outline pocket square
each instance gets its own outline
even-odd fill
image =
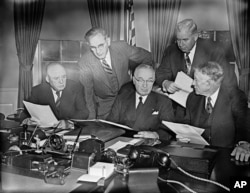
[[[159,113],[159,111],[155,111],[151,114],[154,115],[158,115]]]

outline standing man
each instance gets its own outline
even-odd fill
[[[135,70],[133,78],[133,83],[135,88],[130,87],[130,91],[122,92],[118,95],[112,108],[110,115],[108,116],[108,120],[129,126],[134,130],[139,132],[133,137],[151,138],[158,139],[163,139],[167,140],[170,136],[165,128],[162,128],[161,125],[162,120],[174,122],[174,116],[171,102],[169,98],[154,92],[151,92],[155,79],[155,72],[152,66],[141,64]]]
[[[87,102],[88,108],[90,112],[89,119],[98,118],[105,119],[109,114],[114,101],[117,94],[122,85],[130,81],[130,77],[128,73],[129,69],[132,68],[142,63],[148,64],[152,64],[152,60],[151,53],[141,48],[130,46],[124,41],[111,42],[104,29],[95,27],[86,32],[85,38],[89,46],[90,51],[85,53],[82,57],[79,62],[80,68],[80,80],[82,84],[85,88],[85,96]],[[135,66],[129,66],[130,61],[136,63]]]
[[[187,113],[185,119],[185,123],[205,129],[205,130],[202,136],[212,145],[223,147],[232,147],[240,141],[248,141],[247,136],[248,129],[247,122],[247,99],[243,91],[242,91],[237,87],[227,87],[221,84],[224,76],[222,67],[216,62],[209,61],[203,64],[197,65],[194,69],[194,81],[193,83],[195,91],[188,96],[186,107]]]
[[[59,121],[58,128],[64,129],[68,127],[68,119],[87,119],[89,114],[85,99],[84,92],[82,85],[68,79],[67,78],[65,68],[59,63],[53,62],[47,65],[46,72],[46,82],[40,84],[32,88],[31,95],[28,101],[35,104],[44,105],[49,105],[56,117]]]
[[[224,77],[223,84],[230,86],[237,86],[236,76],[232,68],[230,68],[230,64],[226,61],[224,51],[219,47],[212,42],[198,38],[197,24],[191,19],[185,19],[177,24],[176,31],[176,43],[168,47],[165,52],[161,63],[159,67],[156,72],[156,83],[162,87],[163,91],[170,93],[174,93],[180,89],[174,82],[178,72],[183,71],[193,79],[194,73],[194,67],[205,62],[210,61],[217,61],[223,67],[224,71]],[[179,120],[183,120],[185,109],[175,103],[176,116]]]

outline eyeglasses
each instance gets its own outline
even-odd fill
[[[135,80],[140,84],[145,84],[143,83],[149,84],[153,84],[154,82],[154,80],[149,80],[137,79],[134,75]]]

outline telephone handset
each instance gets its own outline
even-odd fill
[[[151,146],[145,145],[141,145],[139,146],[132,146],[128,155],[129,160],[131,163],[133,167],[137,167],[141,168],[146,167],[152,167],[163,168],[168,170],[170,167],[171,162],[168,154],[165,152],[161,150]]]

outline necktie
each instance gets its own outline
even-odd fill
[[[57,98],[55,103],[57,108],[59,108],[60,104],[60,99],[61,99],[60,95],[60,91],[56,91]]]
[[[186,64],[185,68],[186,67],[186,69],[185,69],[187,74],[190,75],[191,67],[191,61],[189,57],[189,52],[187,53],[185,53],[184,56]]]
[[[142,96],[139,97],[139,102],[136,109],[136,112],[138,115],[141,110],[143,105],[142,100]]]
[[[109,65],[105,59],[102,60],[102,65],[104,69],[107,73],[112,74],[112,70]]]
[[[207,98],[206,111],[210,114],[211,114],[213,109],[213,107],[211,101],[211,97],[209,97]]]

